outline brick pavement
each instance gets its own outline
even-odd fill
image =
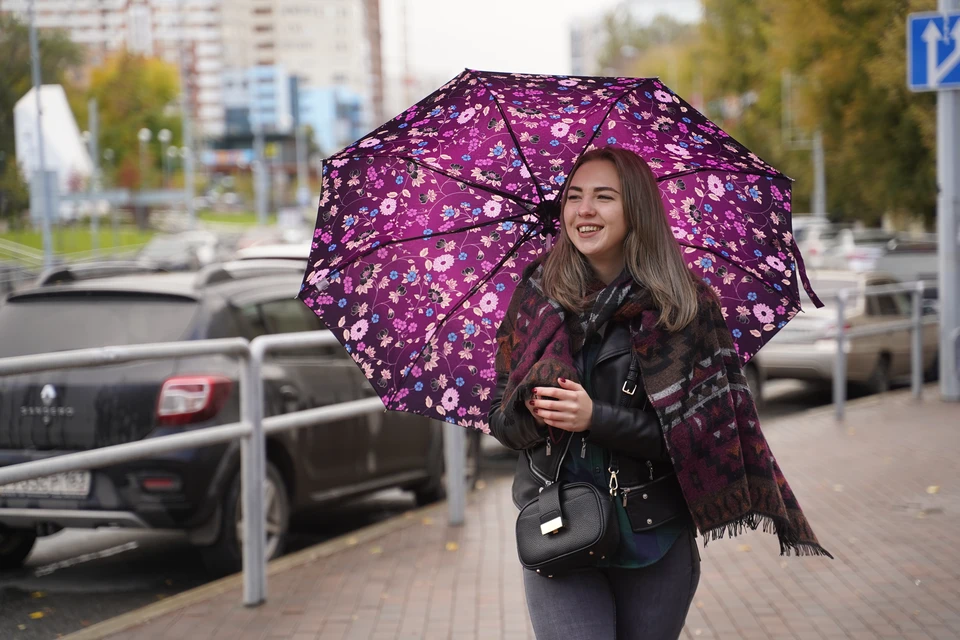
[[[960,407],[930,399],[919,405],[903,392],[851,404],[846,423],[838,427],[828,410],[813,411],[778,420],[765,426],[771,445],[819,537],[837,559],[780,557],[774,535],[755,533],[712,543],[703,551],[702,580],[683,635],[687,639],[935,639],[960,638],[960,468],[955,464],[960,447]],[[355,536],[330,556],[278,571],[269,581],[269,601],[253,610],[242,607],[239,584],[203,601],[154,617],[149,607],[138,613],[144,623],[107,636],[113,640],[185,640],[195,638],[326,640],[421,638],[531,639],[513,538],[514,509],[509,497],[510,478],[497,478],[470,499],[466,528],[447,528],[444,504],[408,515],[381,538]],[[82,637],[100,637],[93,626]]]

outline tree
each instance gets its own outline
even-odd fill
[[[158,131],[165,128],[172,132],[172,145],[182,144],[181,123],[177,102],[179,91],[178,75],[175,67],[161,60],[124,51],[111,56],[99,67],[92,71],[89,88],[81,100],[74,100],[74,111],[79,121],[87,122],[87,102],[89,98],[97,98],[100,125],[99,146],[101,150],[112,149],[114,153],[113,167],[127,167],[122,174],[127,181],[133,173],[129,165],[135,165],[138,184],[123,186],[139,187],[139,148],[138,131],[144,127],[151,130],[152,136],[148,146],[148,166],[145,178],[147,186],[156,186],[159,182],[158,176],[162,166],[161,148],[157,140]]]
[[[14,105],[32,88],[31,64],[28,27],[10,14],[0,14],[0,58],[3,62],[3,78],[0,82],[0,153],[11,159],[15,157],[14,125],[13,118]],[[41,76],[44,84],[58,84],[69,85],[68,75],[81,67],[84,59],[82,48],[70,40],[63,31],[40,30],[38,34]]]
[[[797,179],[795,212],[806,208],[813,177],[809,152],[786,149],[781,145],[781,72],[788,71],[802,82],[799,99],[793,106],[799,124],[809,131],[819,128],[824,136],[827,176],[828,209],[834,219],[857,219],[876,223],[884,213],[904,213],[933,218],[935,195],[935,169],[931,124],[934,120],[931,96],[910,94],[905,83],[905,25],[907,12],[935,9],[933,0],[704,0],[702,57],[712,79],[710,90],[714,96],[751,91],[758,97],[740,122],[730,124],[731,133],[763,157]]]
[[[783,144],[781,75],[788,71],[797,81],[797,95],[792,106],[800,129],[810,133],[819,128],[823,133],[826,161],[828,209],[833,219],[858,219],[875,224],[885,213],[920,215],[932,221],[935,207],[935,120],[933,95],[909,93],[905,80],[905,26],[907,13],[935,9],[934,0],[703,0],[703,19],[694,35],[666,22],[638,28],[618,12],[606,18],[607,46],[603,62],[607,68],[640,76],[661,75],[674,90],[696,103],[701,93],[704,113],[754,152],[795,179],[794,211],[809,210],[813,179],[811,153]],[[623,51],[635,56],[631,63],[625,65]]]

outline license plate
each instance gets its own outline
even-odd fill
[[[25,497],[85,497],[89,495],[91,483],[91,475],[89,471],[73,471],[18,482],[0,486],[0,495],[4,496]]]

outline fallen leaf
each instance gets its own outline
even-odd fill
[[[925,519],[927,516],[926,512],[921,510],[921,511],[917,513],[916,518],[919,519]]]
[[[46,597],[46,593],[42,591],[36,591],[31,593],[31,597],[37,599]]]
[[[940,488],[941,487],[936,485],[932,485],[927,487],[926,492],[929,494],[935,494],[939,493]]]
[[[856,430],[855,427],[849,427],[847,431],[847,433],[849,436],[853,436],[856,434]]]
[[[20,624],[18,626],[19,631],[20,630],[26,630],[26,625]]]
[[[89,620],[80,620],[80,622],[81,626],[86,627],[91,625],[93,623]]]
[[[833,486],[833,490],[836,492],[843,492],[844,488],[845,487],[841,484],[837,484]]]
[[[164,594],[157,594],[155,597],[157,601],[165,599],[167,596]]]
[[[29,614],[30,619],[39,619],[43,618],[45,614],[41,611],[37,611]]]
[[[346,539],[346,544],[349,546],[354,546],[358,544],[358,540],[356,537],[352,536]]]
[[[432,525],[433,523],[433,519],[429,517],[424,517],[422,520],[422,524],[428,526]]]
[[[447,551],[456,551],[460,548],[459,547],[458,543],[454,542],[451,541],[446,543],[445,547]]]
[[[697,601],[696,604],[696,608],[701,609],[705,608],[704,607],[704,605],[703,601]]]
[[[172,586],[173,584],[173,580],[171,579],[167,579],[163,582],[168,586]]]
[[[486,488],[487,485],[485,481],[481,480],[477,480],[475,484],[475,488],[478,490],[482,490]]]
[[[383,548],[379,546],[375,546],[370,548],[370,554],[380,554],[383,552]]]
[[[747,544],[742,544],[738,546],[738,550],[742,552],[748,552],[752,551],[752,549],[751,545]]]

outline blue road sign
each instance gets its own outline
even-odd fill
[[[933,91],[943,89],[960,89],[960,12],[948,13],[929,12],[908,14],[907,31],[907,80],[909,89],[913,91]]]

